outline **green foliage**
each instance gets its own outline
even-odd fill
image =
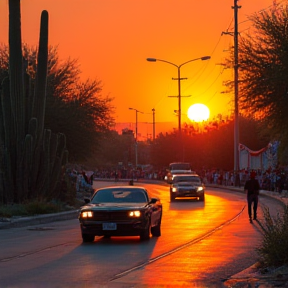
[[[13,205],[1,205],[0,208],[0,217],[5,217],[9,218],[13,216],[28,216],[28,213],[26,207],[25,209],[25,205],[19,204],[15,204]]]
[[[260,256],[261,261],[264,266],[269,267],[277,267],[288,264],[288,206],[286,205],[283,210],[282,213],[278,213],[276,218],[274,220],[271,216],[268,208],[264,209],[264,223],[260,222],[260,226],[263,232],[263,237],[262,244],[257,250]]]
[[[21,216],[23,217],[28,216],[32,216],[41,214],[45,214],[56,213],[68,210],[66,205],[62,202],[53,200],[54,201],[49,202],[41,201],[33,201],[26,203],[21,204],[5,205],[0,206],[0,217],[5,217],[9,218],[13,216]]]

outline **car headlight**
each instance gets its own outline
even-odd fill
[[[201,186],[197,188],[197,192],[200,192],[204,190],[205,189]]]
[[[81,218],[92,218],[93,216],[93,212],[91,211],[82,211],[81,214]]]
[[[177,187],[172,187],[172,192],[177,192],[178,191]]]
[[[128,215],[130,216],[128,217],[137,217],[137,218],[141,216],[141,212],[137,210],[135,211],[130,211]]]

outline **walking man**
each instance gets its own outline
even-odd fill
[[[256,174],[253,170],[250,174],[250,179],[246,181],[244,188],[244,190],[247,196],[248,210],[249,220],[252,221],[252,203],[253,205],[253,220],[256,220],[257,218],[258,197],[260,188],[259,182],[256,178],[255,180]]]

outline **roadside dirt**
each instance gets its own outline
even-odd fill
[[[224,283],[225,287],[238,288],[242,288],[247,287],[251,288],[255,287],[261,288],[284,287],[288,287],[288,266],[282,266],[278,268],[274,269],[261,269],[258,264],[256,264],[235,275]]]

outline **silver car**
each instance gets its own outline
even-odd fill
[[[171,202],[175,201],[176,198],[196,198],[201,201],[205,201],[205,187],[203,182],[198,174],[178,174],[173,176],[172,182],[170,186],[170,198]]]

